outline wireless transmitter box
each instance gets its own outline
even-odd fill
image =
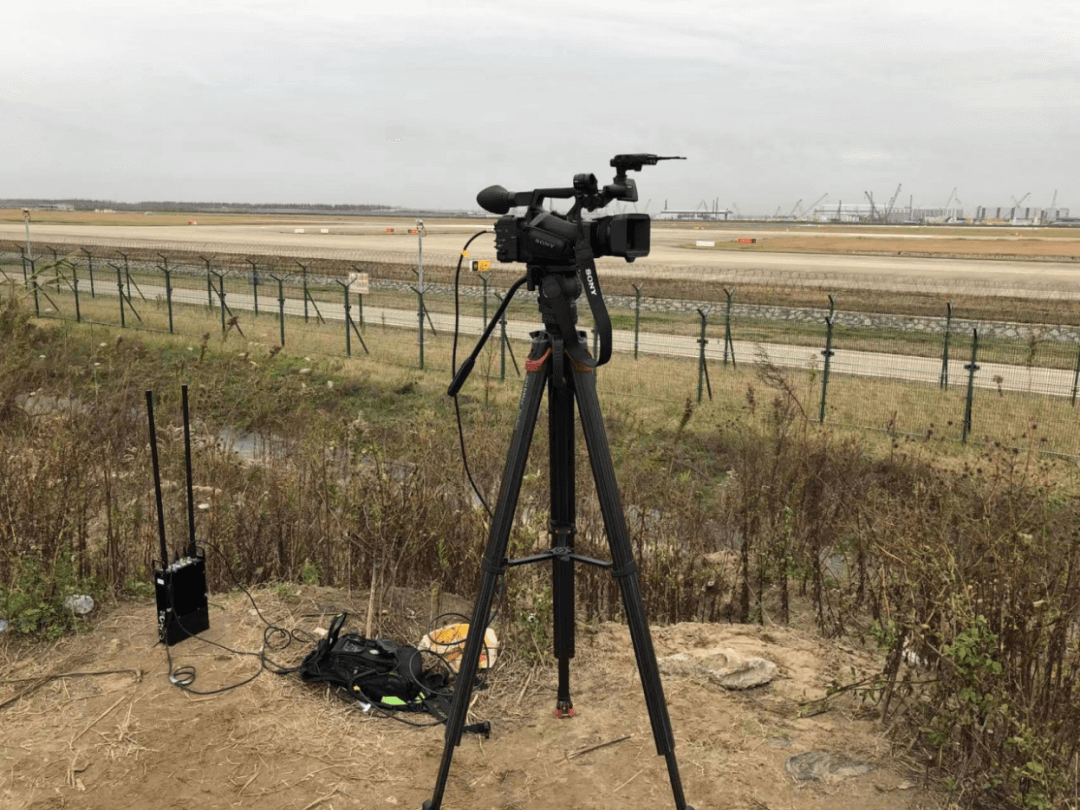
[[[155,570],[155,584],[158,619],[159,640],[170,646],[174,645],[209,628],[207,580],[205,555],[199,549],[195,555],[181,558],[164,568]]]

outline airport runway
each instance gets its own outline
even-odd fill
[[[726,229],[698,231],[654,224],[651,255],[632,264],[610,257],[598,260],[604,274],[636,279],[660,277],[691,280],[734,280],[754,271],[798,284],[802,276],[819,284],[823,277],[856,283],[862,288],[889,290],[940,285],[971,285],[973,293],[998,296],[1042,297],[1051,292],[1080,299],[1080,263],[983,259],[967,259],[697,250],[678,247],[700,238],[729,238],[732,232]],[[31,226],[34,242],[53,246],[98,245],[105,247],[189,251],[206,254],[275,255],[284,257],[359,260],[367,258],[411,264],[416,262],[417,236],[406,233],[400,223],[369,222],[362,225],[329,225],[324,235],[319,224],[304,223],[302,235],[290,224],[183,226],[98,226],[40,223]],[[431,266],[453,266],[467,237],[485,223],[433,225],[424,240],[424,260]],[[0,224],[0,245],[9,250],[22,243],[24,232],[21,224]],[[470,258],[495,260],[494,236],[483,236],[470,246]],[[386,233],[386,227],[395,227],[395,234]]]

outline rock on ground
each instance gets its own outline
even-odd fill
[[[778,675],[778,669],[775,663],[759,657],[740,657],[731,647],[722,651],[712,650],[700,655],[692,655],[685,653],[679,653],[657,660],[662,674],[687,677],[708,681],[728,689],[748,689],[770,683]]]

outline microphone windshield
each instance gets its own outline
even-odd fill
[[[510,193],[502,185],[492,185],[479,192],[476,199],[479,205],[488,212],[501,215],[508,213],[511,207]]]

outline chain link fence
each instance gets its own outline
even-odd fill
[[[1080,310],[1075,291],[1027,285],[1013,289],[917,279],[714,271],[698,278],[686,268],[662,268],[643,278],[601,273],[614,330],[614,360],[598,371],[599,390],[645,406],[679,412],[691,406],[749,410],[767,405],[773,389],[786,387],[810,420],[941,441],[997,443],[1080,457]],[[0,279],[43,317],[196,337],[219,334],[297,354],[344,355],[450,375],[453,357],[455,257],[425,255],[425,287],[419,288],[415,263],[396,253],[324,258],[197,253],[179,250],[65,245],[0,252]],[[511,304],[476,367],[485,384],[512,383],[522,376],[530,332],[540,327],[533,293],[520,293]],[[463,273],[458,294],[458,363],[467,353],[521,268],[497,266],[487,274]],[[588,306],[581,299],[579,326],[596,342]],[[353,274],[371,277],[365,289]]]

